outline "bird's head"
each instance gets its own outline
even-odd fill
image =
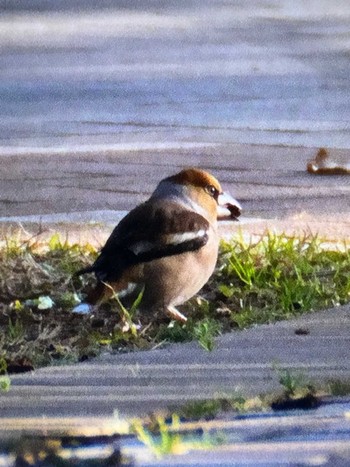
[[[190,202],[199,207],[199,213],[202,208],[209,215],[212,220],[237,220],[241,213],[241,207],[237,200],[227,193],[223,192],[219,181],[213,176],[207,172],[196,168],[189,168],[169,177],[162,182],[166,185],[172,185],[185,196],[188,197]]]

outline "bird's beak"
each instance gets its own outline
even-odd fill
[[[233,220],[238,221],[238,218],[241,214],[242,209],[241,206],[237,200],[227,193],[223,192],[219,194],[218,200],[217,215],[218,220]]]

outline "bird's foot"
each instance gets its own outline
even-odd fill
[[[168,306],[166,310],[166,313],[170,318],[180,322],[185,323],[187,322],[187,317],[185,316],[180,312],[173,306]]]

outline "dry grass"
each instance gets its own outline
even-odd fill
[[[291,238],[284,235],[265,235],[259,241],[247,243],[239,236],[222,246],[217,272],[199,295],[183,306],[183,310],[189,317],[188,324],[169,323],[160,316],[136,333],[132,328],[126,331],[115,300],[101,307],[97,313],[92,315],[79,315],[71,313],[71,309],[77,302],[77,297],[82,297],[93,281],[93,277],[74,277],[74,272],[93,261],[97,254],[96,248],[90,244],[69,243],[56,234],[48,238],[40,232],[31,238],[15,234],[6,237],[0,246],[0,356],[6,363],[8,372],[21,372],[45,365],[80,361],[98,354],[101,350],[122,351],[151,348],[165,341],[178,341],[197,339],[204,349],[212,350],[215,338],[219,333],[260,323],[289,318],[298,314],[344,303],[350,300],[350,256],[345,245],[330,249],[316,237]],[[131,318],[144,324],[146,319],[135,312]]]

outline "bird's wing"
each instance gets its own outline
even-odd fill
[[[204,217],[194,211],[188,210],[176,203],[164,202],[152,203],[147,202],[135,208],[118,224],[102,249],[99,257],[91,268],[87,268],[86,272],[94,272],[99,280],[106,281],[119,280],[124,270],[131,266],[163,257],[177,255],[191,251],[196,251],[205,245],[208,240],[209,223]]]

